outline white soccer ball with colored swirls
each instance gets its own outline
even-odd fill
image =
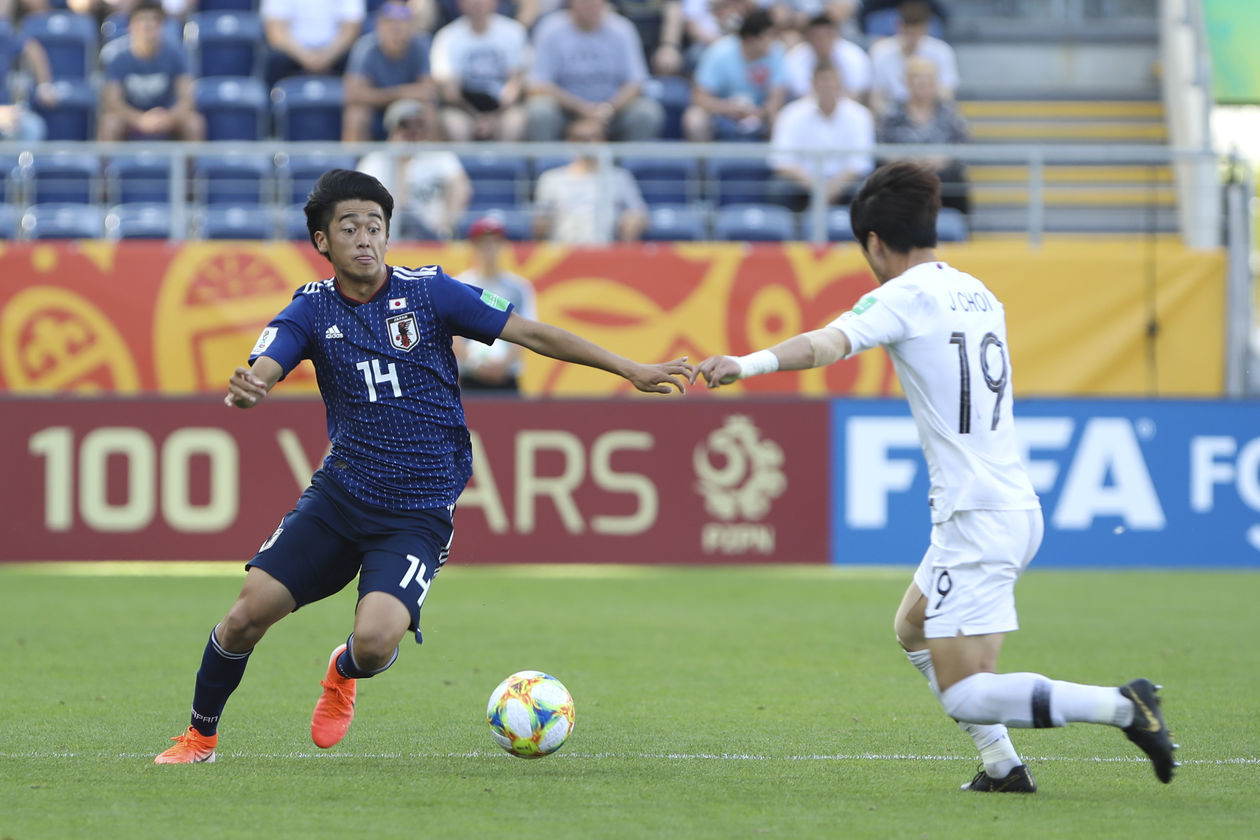
[[[487,709],[487,719],[496,742],[512,755],[524,758],[538,758],[554,752],[561,747],[573,730],[575,719],[575,710],[572,696],[559,680],[541,671],[526,670],[514,673],[499,684],[490,697]]]

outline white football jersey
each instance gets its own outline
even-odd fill
[[[861,299],[854,307],[827,326],[841,330],[849,339],[852,355],[883,344],[891,357],[915,420],[928,468],[931,485],[929,498],[933,523],[946,521],[957,510],[1013,510],[1038,508],[1040,503],[1020,458],[1014,431],[1012,376],[1003,305],[980,280],[938,261],[914,266]]]

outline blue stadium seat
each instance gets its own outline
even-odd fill
[[[662,131],[662,139],[679,140],[683,139],[682,117],[691,100],[691,85],[687,78],[680,77],[657,77],[648,79],[643,88],[645,95],[661,104],[666,114]]]
[[[100,36],[102,48],[106,44],[114,41],[128,33],[129,12],[119,11],[108,15],[102,22],[100,28]],[[165,18],[163,26],[163,37],[177,45],[182,45],[183,39],[181,22],[174,16]]]
[[[104,223],[106,236],[116,239],[170,239],[172,224],[172,214],[170,205],[166,203],[148,202],[118,204],[107,211]]]
[[[54,204],[75,203],[90,204],[98,200],[100,193],[100,162],[96,155],[69,151],[34,153],[24,174],[27,180],[27,200],[33,204]]]
[[[303,204],[293,204],[284,208],[283,213],[281,234],[283,238],[292,241],[309,242],[309,232]]]
[[[684,204],[697,200],[699,191],[699,163],[697,159],[663,158],[625,158],[619,164],[633,175],[645,200],[649,205]]]
[[[298,76],[279,80],[271,91],[276,134],[280,139],[298,141],[337,141],[341,140],[343,97],[342,79],[337,76]]]
[[[720,158],[708,161],[710,181],[710,197],[715,198],[718,205],[738,204],[753,204],[766,203],[768,199],[768,189],[772,174],[772,170],[764,160]]]
[[[22,174],[19,168],[19,157],[15,155],[0,155],[0,204],[20,203],[22,197],[21,192]]]
[[[850,211],[848,206],[831,207],[827,214],[826,230],[828,240],[834,242],[854,242],[857,238],[853,235],[850,219]]]
[[[485,216],[495,216],[503,221],[506,237],[513,241],[529,241],[533,240],[532,214],[528,209],[517,207],[510,208],[491,208],[468,211],[460,221],[457,232],[460,238],[466,238],[469,229],[473,222]]]
[[[66,11],[52,11],[28,15],[22,20],[21,27],[22,33],[40,43],[47,54],[53,79],[85,79],[94,68],[98,50],[98,29],[94,18],[88,15],[77,14]]]
[[[534,177],[535,179],[546,171],[566,165],[574,160],[572,155],[548,155],[535,158],[533,163]]]
[[[195,159],[193,165],[193,193],[197,203],[207,205],[256,205],[266,203],[271,197],[273,162],[268,155],[256,153],[230,153],[202,156]]]
[[[790,241],[796,238],[796,220],[791,211],[781,206],[768,204],[735,204],[718,207],[714,222],[714,239],[725,241],[770,242]]]
[[[658,205],[649,207],[649,223],[643,234],[643,241],[704,241],[708,239],[708,210],[700,205],[690,204]]]
[[[260,0],[199,0],[197,7],[200,12],[223,11],[249,11],[258,12],[260,7]]]
[[[470,207],[483,209],[499,207],[514,208],[522,204],[528,188],[529,165],[526,157],[506,156],[486,152],[459,156],[460,160],[471,182],[472,192]]]
[[[192,73],[196,76],[212,75],[219,76],[250,76],[258,73],[261,53],[265,41],[262,21],[257,13],[241,11],[214,11],[192,14],[184,27],[184,41],[191,53]]]
[[[896,34],[899,22],[899,13],[896,7],[865,12],[860,15],[861,27],[869,40],[875,40],[879,38]],[[945,39],[945,28],[941,19],[935,13],[929,21],[928,34],[936,38]]]
[[[25,239],[100,239],[104,233],[103,210],[96,205],[71,203],[47,203],[34,205],[28,208],[21,221],[21,229]]]
[[[91,83],[82,79],[62,79],[54,82],[58,100],[55,106],[47,107],[35,101],[32,108],[45,120],[47,129],[46,140],[86,141],[95,138],[96,115],[99,104],[99,96]]]
[[[170,194],[170,159],[153,151],[142,151],[113,157],[105,166],[105,181],[108,200],[116,204],[127,204],[143,202],[168,202]]]
[[[958,208],[948,207],[942,207],[939,212],[937,222],[937,232],[938,240],[948,242],[957,242],[966,241],[969,236],[969,228],[966,216]]]
[[[8,204],[0,203],[0,241],[11,241],[17,238],[21,215],[16,207]]]
[[[275,232],[275,216],[271,208],[259,205],[221,205],[208,207],[198,214],[196,225],[196,233],[200,238],[217,240],[230,239],[255,240],[272,238]]]
[[[253,141],[263,139],[267,132],[267,121],[269,113],[269,103],[266,87],[261,80],[251,77],[218,76],[199,78],[195,84],[195,96],[197,108],[206,119],[208,141],[232,140]]]
[[[277,156],[277,175],[280,180],[280,201],[287,203],[294,203],[304,205],[310,191],[320,176],[330,169],[356,169],[358,159],[352,154],[319,151]]]

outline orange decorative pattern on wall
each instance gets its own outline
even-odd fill
[[[298,286],[328,276],[328,263],[304,243],[191,242],[187,244],[73,242],[0,245],[0,390],[23,394],[217,393],[271,316],[285,306]],[[1224,254],[1187,250],[1172,240],[1062,240],[1032,250],[1022,243],[977,243],[942,248],[941,257],[983,279],[1006,304],[1019,391],[1026,395],[1220,395],[1223,379]],[[506,254],[506,267],[531,279],[537,287],[540,317],[642,361],[748,352],[833,320],[875,284],[857,246],[682,244],[584,248],[519,245]],[[877,351],[822,369],[749,380],[725,393],[887,395],[896,389],[889,357]],[[628,393],[629,385],[605,373],[530,355],[522,385],[528,395],[586,396]],[[466,245],[435,246],[400,243],[390,250],[390,262],[408,265],[439,263],[455,275],[468,265]],[[314,373],[304,364],[282,386],[288,394],[315,391]],[[1152,338],[1146,329],[1153,316],[1159,328]]]

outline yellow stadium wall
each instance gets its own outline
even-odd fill
[[[17,394],[218,392],[268,319],[288,302],[297,286],[328,276],[328,264],[305,243],[199,242],[185,244],[72,242],[0,244],[0,390]],[[1190,251],[1173,239],[1051,239],[1037,249],[1012,240],[943,246],[940,257],[982,279],[1006,304],[1017,388],[1023,396],[1218,396],[1223,392],[1224,252]],[[628,246],[592,249],[522,244],[505,253],[505,267],[536,282],[540,318],[573,330],[625,355],[647,360],[746,352],[828,322],[875,284],[856,245],[819,248],[807,244],[759,245],[717,243]],[[821,370],[749,380],[729,393],[888,395],[897,391],[888,358],[880,351]],[[584,396],[626,393],[626,383],[600,372],[530,357],[522,385],[527,395]],[[398,243],[390,250],[390,262],[409,265],[439,263],[456,275],[468,265],[468,247]],[[315,390],[313,373],[300,369],[284,386],[288,394]],[[1147,339],[1152,314],[1159,330]]]

